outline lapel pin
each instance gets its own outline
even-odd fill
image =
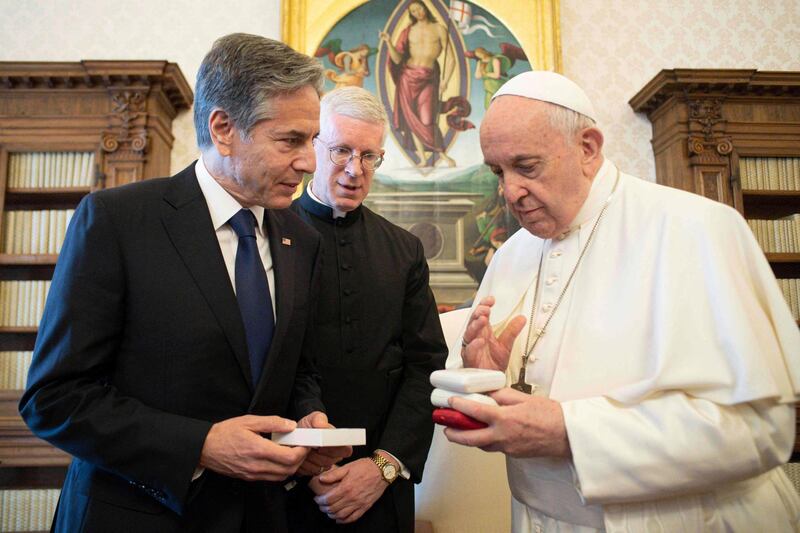
[[[282,245],[291,246],[292,242],[290,238],[284,237],[281,240]]]

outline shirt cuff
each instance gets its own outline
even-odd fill
[[[399,467],[399,475],[405,479],[410,479],[410,472],[405,466],[397,457],[390,453],[382,449],[378,449],[374,452],[380,453],[389,457],[397,463]]]
[[[192,482],[196,481],[205,471],[205,467],[196,467],[192,476]]]

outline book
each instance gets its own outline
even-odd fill
[[[347,445],[354,446],[366,445],[366,433],[364,428],[331,428],[327,429],[315,428],[298,428],[293,431],[286,433],[272,433],[271,440],[277,444],[289,446],[307,446],[312,447],[343,446]]]
[[[60,489],[15,489],[11,490],[0,490],[0,531],[44,531],[49,530],[56,507],[60,493]]]

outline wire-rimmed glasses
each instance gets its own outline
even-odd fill
[[[329,158],[334,165],[341,166],[345,166],[351,162],[354,158],[359,158],[362,166],[365,170],[373,171],[381,165],[384,159],[382,155],[377,153],[368,152],[356,155],[354,150],[343,146],[332,146],[327,142],[318,137],[313,138],[325,145],[329,152]]]

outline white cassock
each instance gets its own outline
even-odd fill
[[[800,392],[800,333],[765,257],[742,217],[731,207],[620,173],[619,182],[588,250],[526,368],[528,382],[536,387],[533,394],[553,398],[562,404],[573,459],[507,459],[514,531],[626,531],[635,532],[798,531],[800,500],[779,465],[789,458],[795,435],[794,403]],[[541,328],[549,316],[604,204],[611,194],[619,171],[606,159],[570,232],[562,239],[542,240],[521,229],[494,256],[476,297],[496,296],[490,321],[497,334],[518,313],[530,318],[540,260],[542,265],[534,327]],[[514,344],[507,375],[509,383],[517,379],[528,332],[527,325]]]

